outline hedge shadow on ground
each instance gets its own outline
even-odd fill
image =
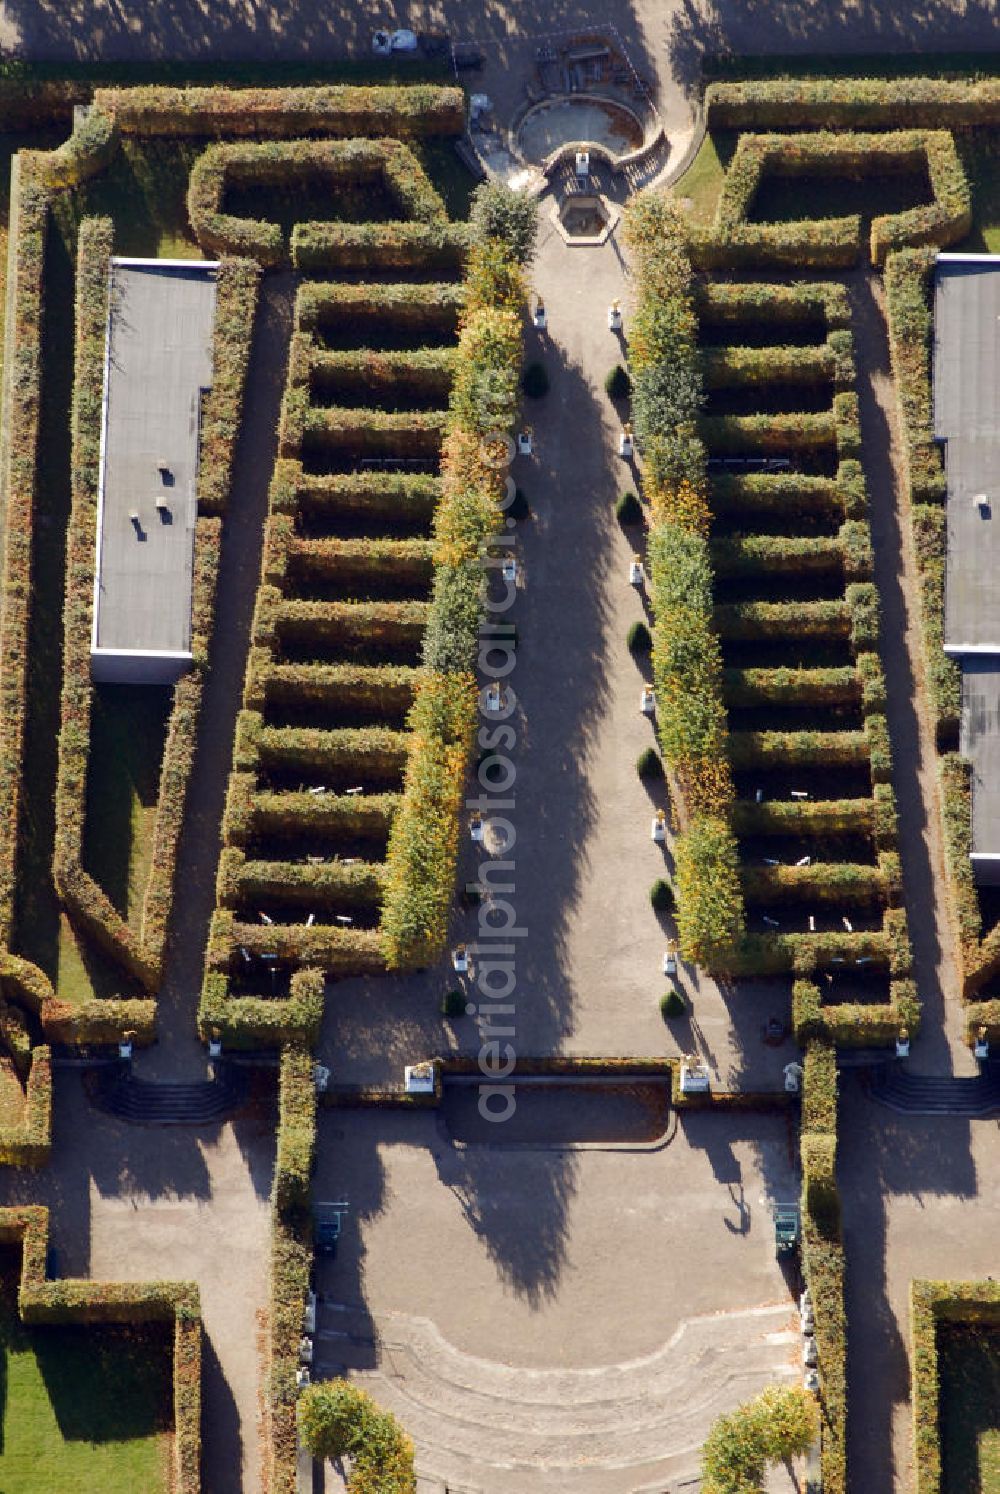
[[[921,773],[934,778],[937,762],[923,763],[918,688],[924,683],[915,679],[905,638],[910,616],[902,559],[907,519],[897,506],[902,484],[894,472],[894,455],[898,455],[885,410],[875,393],[875,381],[891,379],[888,344],[875,293],[875,279],[862,270],[847,276],[858,370],[859,407],[874,556],[874,571],[881,607],[880,649],[886,685],[886,713],[893,750],[892,783],[896,798],[904,896],[915,976],[922,1006],[921,1065],[950,1067],[946,1022],[946,992],[941,972],[951,973],[950,1001],[958,1003],[958,982],[952,959],[941,947],[940,931],[952,932],[946,907],[934,915],[936,899],[944,899],[943,885],[932,862],[930,848],[940,831],[929,823]]]
[[[85,1277],[91,1274],[91,1244],[96,1209],[106,1222],[108,1209],[114,1210],[116,1237],[120,1234],[121,1278],[143,1272],[128,1269],[133,1262],[142,1267],[143,1240],[149,1237],[148,1203],[167,1204],[162,1220],[165,1248],[175,1252],[177,1266],[163,1274],[178,1278],[197,1274],[198,1244],[193,1245],[189,1225],[179,1232],[171,1220],[172,1208],[198,1207],[209,1221],[214,1186],[227,1187],[226,1177],[214,1183],[206,1153],[219,1136],[220,1127],[133,1127],[90,1108],[78,1071],[59,1071],[54,1094],[54,1148],[52,1165],[38,1174],[5,1168],[0,1177],[0,1205],[44,1204],[50,1211],[50,1240],[55,1252],[49,1270],[62,1277]],[[241,1483],[241,1430],[237,1404],[208,1329],[203,1339],[202,1397],[206,1430],[203,1449],[205,1487],[222,1494],[239,1494]],[[231,1121],[233,1138],[258,1200],[269,1198],[273,1176],[274,1074],[265,1074],[253,1083],[247,1104]],[[209,1313],[246,1310],[236,1300],[231,1310],[204,1288],[201,1295]],[[211,1249],[211,1236],[206,1234],[203,1252]],[[238,1298],[239,1280],[234,1278],[232,1291]]]
[[[697,87],[705,58],[718,54],[805,52],[809,54],[863,52],[892,54],[949,47],[996,48],[995,11],[990,0],[965,0],[958,14],[952,0],[930,0],[919,8],[891,6],[868,0],[857,6],[848,0],[794,0],[777,8],[767,0],[680,0],[666,26],[666,45],[675,77],[687,91]]]
[[[843,1184],[847,1319],[848,1451],[849,1487],[891,1490],[906,1470],[893,1468],[893,1415],[896,1408],[910,1403],[910,1375],[907,1347],[892,1308],[886,1271],[888,1220],[894,1195],[928,1195],[938,1200],[973,1200],[979,1192],[968,1124],[951,1118],[945,1128],[936,1128],[929,1122],[914,1129],[911,1118],[897,1117],[865,1100],[860,1091],[862,1080],[856,1075],[841,1083],[840,1130],[838,1173]]]
[[[796,1123],[793,1111],[785,1111],[787,1146],[786,1157],[780,1161],[773,1147],[762,1144],[760,1137],[761,1125],[753,1113],[720,1110],[716,1112],[680,1112],[680,1124],[690,1146],[704,1151],[716,1179],[727,1186],[735,1219],[723,1215],[723,1223],[730,1232],[747,1234],[755,1216],[769,1212],[772,1202],[797,1202],[798,1184],[790,1188],[790,1178],[798,1178],[799,1166]],[[761,1194],[756,1181],[745,1177],[742,1163],[733,1148],[738,1140],[751,1143],[755,1166],[765,1191]]]
[[[131,59],[168,58],[175,62],[191,59],[298,60],[352,57],[371,65],[371,37],[376,24],[451,32],[458,40],[499,41],[504,65],[524,40],[534,40],[542,33],[597,30],[609,15],[577,0],[558,0],[541,15],[531,4],[486,0],[471,17],[461,0],[434,7],[394,7],[375,15],[348,3],[325,5],[318,0],[293,0],[284,6],[246,6],[235,0],[215,0],[208,6],[197,0],[162,0],[137,29],[120,7],[79,3],[68,9],[57,0],[9,0],[4,45],[34,59],[62,58],[108,62]],[[632,4],[620,0],[611,14],[638,70],[652,66]]]
[[[504,1149],[486,1145],[456,1148],[435,1116],[431,1150],[439,1180],[459,1203],[463,1216],[509,1291],[535,1306],[555,1296],[567,1255],[567,1212],[576,1188],[577,1163],[573,1151],[556,1150],[541,1157],[533,1150],[532,1164],[544,1172],[545,1186],[534,1191],[531,1210],[511,1209],[503,1182]],[[362,1225],[397,1203],[387,1191],[387,1177],[381,1149],[401,1145],[427,1146],[427,1115],[378,1112],[377,1125],[338,1127],[337,1111],[325,1111],[320,1118],[317,1173],[313,1187],[314,1200],[347,1197],[349,1208],[334,1263],[320,1266],[319,1291],[369,1312]],[[350,1156],[340,1168],[335,1159],[335,1147],[348,1133],[351,1139]],[[370,1366],[376,1364],[373,1331]],[[517,1148],[506,1154],[517,1161]]]

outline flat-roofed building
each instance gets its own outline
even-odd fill
[[[91,658],[92,677],[101,683],[172,683],[190,666],[196,493],[201,405],[212,379],[212,348],[218,265],[214,262],[113,258],[111,263],[102,424],[95,589]]]
[[[946,505],[945,651],[958,660],[962,673],[960,749],[972,768],[972,864],[979,883],[1000,885],[1000,256],[943,254],[937,259],[934,304],[934,434],[943,444],[947,488]]]

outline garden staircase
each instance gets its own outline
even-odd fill
[[[132,1124],[152,1126],[207,1125],[220,1123],[244,1103],[247,1093],[247,1078],[244,1071],[229,1064],[218,1064],[214,1079],[193,1083],[157,1083],[141,1080],[122,1066],[104,1069],[93,1076],[89,1090],[92,1101],[101,1109]]]
[[[930,1116],[942,1115],[981,1118],[1000,1115],[1000,1067],[991,1063],[984,1066],[978,1075],[970,1077],[932,1076],[914,1074],[899,1064],[885,1064],[874,1070],[871,1085],[872,1098],[889,1108],[903,1114]]]

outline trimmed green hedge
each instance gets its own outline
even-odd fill
[[[912,130],[881,133],[836,134],[822,131],[797,135],[742,134],[722,185],[715,222],[720,233],[743,227],[762,179],[768,174],[787,176],[850,176],[883,175],[927,166],[934,202],[889,216],[875,217],[871,223],[870,252],[872,262],[880,267],[891,250],[928,243],[947,245],[965,237],[971,225],[971,201],[968,186],[951,133],[943,130]],[[775,225],[774,234],[800,234],[805,224]]]
[[[220,143],[209,146],[198,158],[190,174],[187,203],[191,224],[200,245],[207,251],[248,255],[267,267],[287,263],[293,248],[279,224],[226,214],[222,205],[228,186],[286,186],[321,177],[335,196],[338,187],[380,184],[391,194],[403,222],[442,227],[448,221],[444,205],[412,150],[397,140],[344,139]],[[332,244],[341,230],[347,230],[349,239],[362,229],[391,241],[404,224],[299,223],[294,232],[298,243],[318,235]]]
[[[724,820],[702,815],[693,819],[689,827],[677,837],[674,848],[678,935],[684,958],[713,971],[726,972],[733,969],[733,951],[743,936],[744,908],[736,844],[729,826]]]
[[[321,969],[305,967],[295,971],[291,976],[289,997],[283,998],[242,997],[231,994],[229,978],[220,971],[210,971],[205,977],[201,994],[198,1021],[200,1034],[205,1041],[216,1031],[228,1048],[269,1048],[296,1041],[311,1044],[317,1042],[323,1013],[325,977]]]
[[[398,223],[331,223],[296,224],[291,236],[291,260],[295,269],[302,272],[385,270],[460,270],[468,251],[468,230],[465,224],[438,222],[402,222]]]
[[[769,768],[777,765],[830,766],[861,766],[868,762],[868,739],[864,731],[835,731],[829,732],[733,731],[729,738],[729,757],[734,768],[745,769],[756,767]]]
[[[825,321],[828,333],[835,329],[850,330],[851,310],[846,287],[838,282],[805,281],[790,283],[709,281],[700,282],[694,289],[695,305],[701,320],[735,326],[737,341],[739,325],[745,321],[766,321],[780,328],[821,317]]]
[[[12,161],[6,306],[2,425],[7,438],[2,450],[4,466],[0,481],[3,498],[3,556],[0,652],[5,664],[0,674],[0,800],[5,808],[0,820],[0,946],[9,946],[12,936],[23,757],[34,510],[36,497],[41,368],[41,333],[43,309],[43,265],[48,224],[49,194],[41,156],[35,152],[20,152]]]
[[[212,386],[201,406],[197,492],[199,514],[220,514],[225,512],[230,494],[232,464],[240,428],[243,399],[261,278],[260,266],[253,260],[226,257],[219,267],[213,333]]]
[[[831,1043],[815,1040],[809,1043],[805,1054],[800,1144],[803,1178],[801,1255],[803,1271],[813,1304],[820,1375],[821,1469],[825,1494],[847,1494],[846,1445],[847,1396],[846,1391],[846,1316],[844,1302],[845,1258],[840,1225],[840,1202],[836,1179],[837,1101],[836,1051]]]
[[[942,1323],[999,1326],[1000,1322],[1000,1284],[991,1279],[976,1281],[938,1281],[915,1279],[910,1283],[910,1335],[912,1402],[916,1481],[914,1494],[942,1494],[942,1478],[938,1345],[938,1326]]]
[[[271,1260],[267,1347],[268,1372],[266,1381],[268,1474],[267,1481],[271,1494],[295,1494],[297,1482],[296,1376],[313,1253],[310,1202],[310,1180],[316,1145],[316,1096],[313,1059],[306,1045],[290,1041],[281,1053],[277,1150],[271,1197]]]
[[[335,282],[304,282],[298,288],[295,306],[295,330],[321,335],[328,326],[337,332],[343,324],[371,323],[378,327],[388,316],[393,327],[413,331],[444,333],[457,332],[458,320],[464,300],[464,287],[454,282],[423,283],[419,282],[363,284]]]
[[[951,129],[1000,124],[1000,84],[996,78],[953,80],[909,77],[901,78],[804,78],[709,84],[705,100],[709,129],[772,130],[801,128],[826,130],[922,128]]]
[[[855,216],[785,224],[753,224],[742,222],[707,228],[690,224],[687,237],[692,266],[699,270],[731,270],[758,269],[799,271],[807,268],[825,271],[847,269],[855,265],[860,257],[860,217]]]
[[[292,138],[314,133],[344,138],[390,136],[405,140],[460,135],[465,127],[465,99],[461,88],[420,84],[401,86],[367,86],[333,85],[292,88],[171,87],[158,85],[95,90],[94,107],[113,118],[121,133],[147,136],[256,136]]]
[[[447,940],[459,839],[459,818],[464,796],[465,777],[477,715],[477,694],[473,676],[428,673],[421,686],[408,721],[412,742],[400,807],[393,824],[386,858],[387,868],[381,930],[386,962],[391,969],[410,969],[433,963]]]
[[[723,673],[725,698],[729,708],[768,704],[776,707],[810,705],[837,706],[856,704],[861,700],[862,691],[857,669],[850,666],[802,668],[776,666],[769,668],[726,668]],[[836,732],[808,734],[831,738],[842,735]],[[765,737],[782,737],[784,733],[759,733]]]

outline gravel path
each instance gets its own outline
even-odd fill
[[[944,870],[937,752],[925,688],[918,574],[901,455],[880,278],[871,272],[856,271],[850,278],[864,466],[868,487],[876,577],[882,608],[881,650],[887,685],[887,711],[893,754],[893,783],[897,800],[904,893],[914,957],[914,972],[924,1012],[920,1034],[913,1044],[910,1066],[915,1072],[973,1074],[977,1066],[963,1038],[963,1014]]]

